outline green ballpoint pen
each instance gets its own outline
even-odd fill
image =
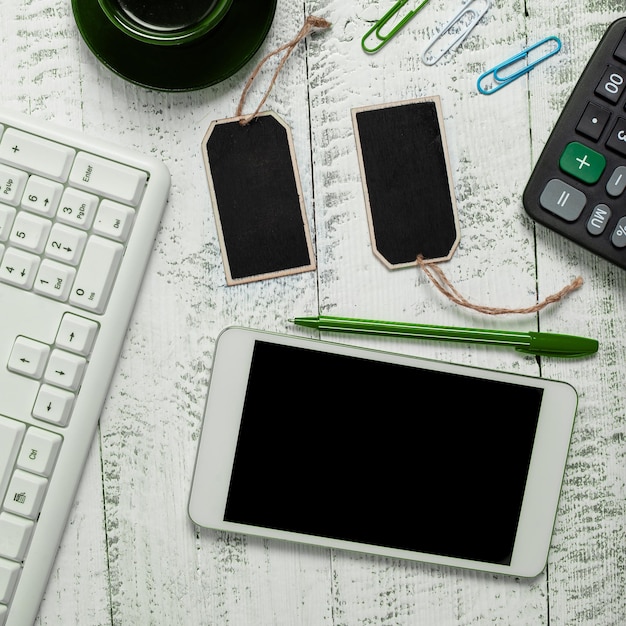
[[[392,336],[507,346],[515,347],[517,351],[532,355],[570,358],[588,356],[598,351],[598,340],[571,335],[537,332],[523,332],[451,327],[431,325],[329,316],[315,316],[313,317],[297,317],[289,321],[300,326],[314,328],[321,331],[342,332],[367,335]]]

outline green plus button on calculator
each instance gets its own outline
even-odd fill
[[[562,154],[559,164],[563,171],[588,184],[595,184],[600,178],[606,166],[606,160],[603,155],[593,150],[578,142],[571,142],[567,146]]]
[[[537,161],[523,194],[523,204],[526,211],[534,220],[626,270],[626,16],[613,22],[607,29],[581,75],[562,111]]]

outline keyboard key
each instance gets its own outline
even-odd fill
[[[25,212],[20,212],[15,219],[11,233],[9,238],[9,242],[18,247],[38,254],[42,252],[51,229],[52,224],[50,220]]]
[[[11,228],[16,214],[16,210],[12,207],[5,205],[0,204],[0,241],[5,241],[8,239]]]
[[[45,254],[49,257],[75,266],[80,260],[84,248],[87,240],[87,235],[84,231],[61,224],[54,224],[51,230],[45,249]]]
[[[54,349],[50,355],[44,376],[45,381],[56,386],[73,391],[77,390],[83,377],[86,365],[86,360],[84,357],[57,349]]]
[[[72,293],[70,297],[70,303],[81,308],[98,313],[103,313],[116,275],[123,256],[123,246],[98,236],[92,236],[88,242],[77,275]]]
[[[91,320],[67,312],[63,317],[57,335],[55,342],[58,347],[86,356],[91,352],[98,330],[98,324]]]
[[[31,289],[35,279],[40,261],[40,257],[30,253],[14,248],[9,248],[5,251],[0,268],[0,281],[25,289]]]
[[[48,297],[61,301],[67,301],[77,271],[72,267],[48,259],[44,259],[41,264],[33,285],[34,291]]]
[[[23,423],[0,416],[0,502],[3,500],[21,444],[26,428]]]
[[[45,384],[40,387],[33,409],[32,414],[35,418],[64,427],[68,424],[71,414],[73,403],[75,398],[74,393]]]
[[[96,219],[93,225],[94,232],[117,241],[126,241],[130,232],[135,215],[135,211],[128,206],[107,200],[103,200],[98,211]]]
[[[39,514],[48,482],[46,478],[16,469],[11,479],[4,502],[4,510],[10,512],[32,519],[36,519]]]
[[[3,603],[8,604],[12,596],[20,574],[20,565],[15,562],[0,558],[0,602]]]
[[[50,476],[60,449],[62,441],[61,436],[39,428],[31,427],[27,431],[18,456],[17,463],[18,467],[29,472],[45,476]]]
[[[141,198],[148,177],[145,172],[96,156],[82,152],[77,155],[68,180],[76,187],[108,198],[133,205],[137,204]]]
[[[0,557],[11,559],[15,561],[22,561],[26,552],[30,538],[34,525],[33,521],[4,512],[0,514]]]
[[[19,205],[25,188],[28,176],[25,172],[6,166],[0,164],[0,202],[15,206]]]
[[[48,357],[50,352],[50,348],[47,344],[22,336],[18,336],[15,341],[13,347],[8,363],[8,369],[16,373],[36,379],[41,378],[44,372]]]
[[[21,204],[23,208],[48,216],[53,216],[57,209],[63,189],[62,184],[37,176],[32,176],[28,179]]]
[[[68,147],[40,137],[14,129],[7,129],[0,142],[0,161],[11,164],[28,171],[48,177],[61,182],[66,181],[75,151]]]
[[[64,223],[87,230],[91,227],[98,206],[99,200],[97,196],[69,187],[64,192],[57,213],[57,219]]]

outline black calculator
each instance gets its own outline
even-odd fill
[[[589,61],[562,112],[536,164],[523,194],[523,204],[528,214],[535,220],[626,270],[626,18],[621,18],[610,25]]]

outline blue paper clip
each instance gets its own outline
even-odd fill
[[[465,0],[461,9],[431,40],[422,54],[423,63],[430,66],[438,62],[445,54],[458,48],[490,8],[492,0]]]
[[[477,87],[479,92],[485,95],[489,95],[497,91],[530,71],[538,64],[544,61],[558,52],[561,48],[561,42],[559,38],[555,36],[549,36],[534,44],[508,59],[480,75],[477,82]],[[552,46],[550,50],[542,56],[532,62],[528,62],[530,53],[538,48],[549,45]],[[524,60],[525,65],[520,69],[511,73],[505,74],[512,66]],[[483,87],[483,81],[491,76],[494,84],[488,88]]]
[[[381,30],[400,10],[410,0],[397,0],[394,6],[381,18],[372,26],[363,37],[361,42],[363,50],[368,53],[374,53],[378,51],[426,5],[429,0],[422,0],[418,7],[410,12],[403,18],[386,34],[381,34]],[[373,35],[379,43],[373,47],[367,47],[366,40]]]

